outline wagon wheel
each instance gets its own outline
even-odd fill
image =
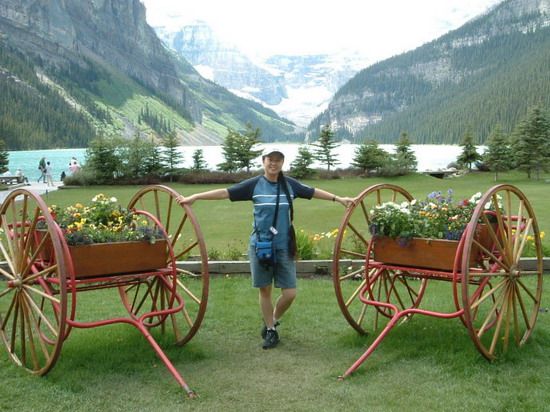
[[[175,200],[180,194],[167,186],[155,185],[146,187],[136,193],[129,203],[129,208],[149,212],[159,221],[168,235],[173,252],[175,261],[195,261],[196,265],[189,269],[176,268],[175,274],[176,288],[176,294],[184,299],[184,306],[182,310],[170,316],[170,323],[173,328],[178,346],[188,342],[195,334],[199,328],[203,319],[207,305],[209,285],[209,278],[206,248],[201,230],[191,208],[187,205],[179,205]],[[156,277],[146,285],[135,285],[126,287],[125,292],[128,296],[128,302],[138,302],[144,308],[158,307],[157,299],[163,299],[164,293],[157,293],[161,290],[167,291],[166,283],[169,279]],[[136,305],[132,311],[137,315],[140,309]],[[166,267],[172,268],[170,257]]]
[[[512,337],[517,346],[522,346],[531,334],[535,324],[541,300],[543,264],[541,240],[537,222],[531,205],[523,193],[512,185],[497,185],[483,195],[475,209],[465,235],[464,250],[462,258],[462,302],[464,310],[464,322],[478,350],[489,360],[494,359],[498,353],[506,350]],[[532,267],[526,267],[521,261],[522,257],[535,257]]]
[[[340,224],[334,247],[332,275],[338,304],[344,316],[350,325],[360,333],[366,333],[366,329],[369,323],[374,322],[370,326],[376,328],[380,315],[391,316],[387,310],[382,308],[375,309],[361,302],[359,298],[360,290],[369,283],[369,291],[366,296],[371,299],[395,304],[402,308],[409,307],[417,304],[421,298],[425,285],[425,280],[406,279],[398,271],[386,270],[378,272],[368,265],[369,259],[368,253],[371,237],[369,229],[370,222],[368,212],[375,206],[387,202],[394,202],[399,203],[412,200],[412,196],[401,187],[389,184],[378,184],[365,189],[358,197],[356,203],[347,210]]]
[[[44,375],[54,366],[60,353],[64,338],[68,332],[66,320],[67,310],[66,270],[62,234],[42,199],[34,193],[20,188],[8,195],[0,210],[1,231],[0,236],[0,250],[3,262],[0,269],[0,335],[10,357],[16,364],[37,375]]]

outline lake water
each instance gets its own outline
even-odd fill
[[[9,168],[13,175],[19,167],[29,179],[36,181],[39,176],[38,163],[41,157],[45,157],[50,161],[53,168],[54,180],[58,180],[62,171],[69,175],[68,165],[72,156],[76,157],[80,163],[85,163],[85,149],[57,149],[53,150],[9,151]],[[449,163],[454,162],[463,149],[456,145],[411,145],[412,149],[415,153],[418,163],[418,171],[445,169]],[[223,155],[221,146],[181,146],[180,151],[183,155],[182,167],[188,167],[192,166],[192,155],[195,150],[202,149],[204,157],[210,169],[215,169],[216,165],[223,162]],[[357,144],[342,144],[333,151],[340,163],[337,167],[346,168],[351,164]],[[289,168],[290,163],[296,158],[300,144],[265,144],[261,146],[268,149],[277,148],[285,153],[285,170]],[[380,147],[389,152],[394,152],[394,145],[380,145]],[[256,164],[260,165],[262,159],[258,158]],[[313,166],[324,167],[320,163]]]

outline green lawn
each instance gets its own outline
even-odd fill
[[[189,400],[139,333],[130,326],[120,325],[85,330],[75,329],[66,341],[56,366],[46,377],[32,377],[10,362],[4,350],[0,351],[0,410],[35,411],[168,411],[176,410],[225,411],[259,410],[310,411],[358,410],[379,411],[543,411],[550,402],[548,365],[550,361],[550,312],[541,312],[533,336],[521,349],[513,347],[499,360],[489,364],[476,350],[461,322],[456,319],[446,320],[417,316],[394,330],[371,357],[356,373],[341,383],[336,377],[344,372],[372,340],[372,336],[361,337],[346,323],[336,304],[331,280],[327,279],[301,279],[297,301],[279,327],[282,341],[277,348],[267,351],[261,350],[259,333],[261,324],[256,295],[247,276],[213,278],[207,314],[202,327],[192,341],[181,349],[160,338],[167,354],[192,388],[200,395],[199,399]],[[89,318],[114,315],[122,305],[113,291],[80,294],[78,304],[80,316]],[[449,283],[433,282],[425,300],[427,307],[452,310]],[[543,306],[549,308],[549,291],[544,294]]]

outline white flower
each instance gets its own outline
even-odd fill
[[[482,197],[482,193],[480,192],[478,192],[473,195],[472,196],[469,200],[469,202],[477,204],[481,197]]]
[[[110,200],[110,202],[115,203],[117,202],[117,198],[115,197],[111,197]]]

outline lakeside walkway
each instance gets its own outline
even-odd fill
[[[28,184],[23,186],[19,185],[13,188],[9,188],[5,190],[0,191],[0,205],[4,201],[10,192],[14,190],[19,188],[23,188],[34,192],[42,196],[47,203],[47,199],[48,193],[56,190],[64,184],[59,181],[54,181],[54,187],[48,187],[46,183],[31,182]]]

